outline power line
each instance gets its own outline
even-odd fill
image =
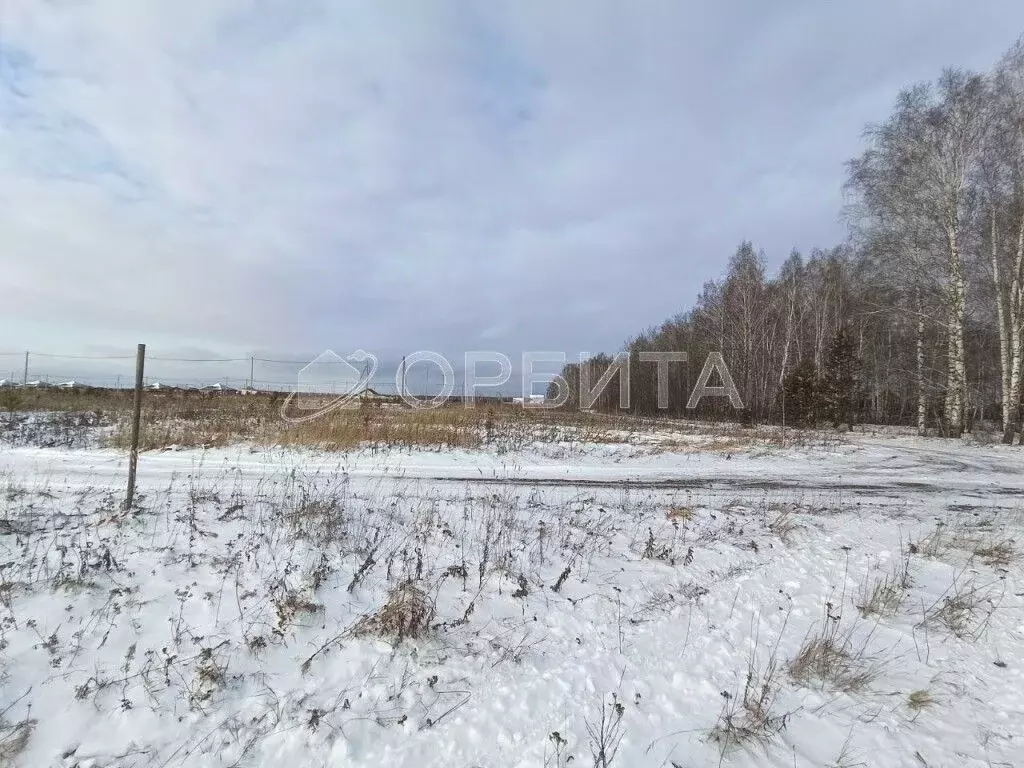
[[[157,357],[147,357],[147,360],[155,361],[168,362],[208,363],[230,363],[249,362],[251,358],[179,358]]]
[[[134,360],[134,356],[128,355],[73,355],[53,353],[30,351],[31,357],[41,357],[49,359],[90,360]],[[164,357],[150,357],[149,360],[166,362],[203,363],[228,363],[249,362],[250,358],[186,358]],[[23,356],[25,352],[0,353],[0,356]]]
[[[236,363],[253,362],[284,365],[309,365],[311,359],[289,360],[266,358],[256,356],[229,358],[197,358],[153,356],[146,360],[164,362],[197,363]],[[57,353],[30,351],[31,357],[41,357],[49,359],[88,360],[135,360],[133,355],[77,355]],[[317,365],[343,364],[350,365],[345,360],[325,360],[317,361]],[[17,352],[0,352],[0,357],[20,357],[24,355],[24,351]]]
[[[269,391],[292,390],[296,388],[295,369],[310,365],[310,359],[292,360],[251,356],[231,358],[152,356],[147,361],[195,367],[182,369],[167,367],[165,377],[157,370],[147,370],[146,382],[162,384],[173,388],[198,389],[211,387],[264,389]],[[5,385],[37,383],[43,386],[110,386],[121,389],[121,383],[130,384],[130,377],[126,364],[136,358],[132,354],[68,354],[28,350],[0,352],[0,359],[24,359],[24,368],[19,364],[18,371],[12,369],[9,376],[0,376]],[[340,370],[332,376],[329,365],[351,366],[346,360],[321,360],[315,365],[323,373],[305,384],[318,392],[345,392],[351,383]],[[75,365],[62,366],[62,361],[89,361],[97,363],[90,373]],[[388,377],[379,377],[369,383],[378,389],[394,387]],[[270,371],[270,365],[289,367],[293,370],[278,369]],[[256,363],[267,366],[260,372]],[[270,374],[266,379],[259,376],[261,372]],[[118,364],[103,365],[104,361]]]
[[[126,360],[135,359],[131,356],[101,355],[68,355],[38,352],[30,352],[31,357],[42,357],[50,359],[65,359],[88,360]]]

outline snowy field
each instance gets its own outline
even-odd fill
[[[137,766],[364,766],[460,768],[698,766],[1024,766],[1024,451],[892,436],[806,438],[799,447],[752,446],[731,451],[627,442],[564,446],[544,442],[517,452],[377,450],[343,454],[242,447],[145,453],[140,462],[141,509],[127,515],[119,511],[127,458],[111,449],[0,448],[0,765],[105,768]]]

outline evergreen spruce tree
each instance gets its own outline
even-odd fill
[[[822,373],[820,384],[820,395],[822,408],[835,427],[845,423],[852,425],[853,408],[857,398],[859,362],[857,358],[855,342],[846,327],[841,327],[830,344]]]
[[[813,359],[807,358],[800,362],[786,377],[783,385],[785,414],[787,422],[797,426],[813,426],[817,420],[818,388],[817,373]]]

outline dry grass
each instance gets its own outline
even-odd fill
[[[880,671],[877,664],[865,651],[870,636],[858,645],[854,640],[856,622],[843,630],[841,616],[830,613],[832,607],[829,603],[821,625],[811,630],[805,638],[797,654],[789,663],[789,671],[794,680],[803,685],[824,687],[843,692],[854,692],[862,690],[870,684]]]
[[[327,486],[297,488],[283,511],[283,518],[289,530],[296,538],[309,541],[319,546],[325,547],[344,536],[346,519],[344,513],[345,490],[344,486],[325,485]]]
[[[974,579],[960,580],[955,578],[953,584],[938,600],[924,610],[924,616],[920,625],[926,628],[941,628],[961,639],[975,641],[980,639],[988,625],[991,616],[998,606],[998,591],[992,586],[978,585]]]
[[[726,453],[781,444],[776,430],[769,427],[746,429],[732,423],[712,423],[560,409],[531,409],[505,402],[482,400],[471,406],[455,400],[437,409],[411,409],[393,400],[370,400],[336,409],[308,422],[292,423],[282,417],[286,394],[267,392],[244,395],[228,391],[169,390],[146,391],[143,401],[141,449],[219,447],[238,442],[299,446],[339,451],[378,446],[445,448],[477,448],[489,445],[500,452],[517,450],[535,442],[566,444],[595,443],[642,445],[649,452],[721,451]],[[11,397],[10,408],[16,412],[74,412],[94,414],[116,427],[110,444],[125,449],[129,442],[132,393],[126,390],[44,388],[20,391]],[[296,417],[310,414],[291,405],[288,410]]]
[[[911,584],[910,569],[910,551],[901,547],[901,557],[894,565],[890,573],[868,580],[861,585],[856,606],[863,617],[874,616],[890,617],[898,613],[904,602]]]
[[[624,706],[613,692],[611,705],[602,699],[598,717],[591,720],[586,718],[585,723],[594,768],[611,768],[624,735],[623,718],[625,710]]]
[[[952,548],[952,538],[947,533],[945,524],[939,523],[933,531],[921,539],[910,543],[909,547],[910,553],[924,557],[936,559],[940,558]]]
[[[934,706],[939,702],[928,689],[920,689],[912,692],[908,695],[907,701],[907,705],[910,710],[916,714],[924,710]]]
[[[759,746],[764,749],[779,734],[784,731],[793,712],[778,712],[777,700],[783,686],[778,661],[778,649],[777,642],[769,651],[766,663],[762,667],[757,660],[758,633],[754,632],[754,649],[749,658],[742,693],[733,694],[728,691],[721,691],[724,703],[716,723],[708,736],[719,745],[723,760],[728,752],[737,747]],[[788,618],[780,634],[784,633]]]
[[[141,446],[144,451],[172,447],[217,447],[239,442],[345,451],[365,447],[422,447],[439,449],[492,447],[500,452],[518,450],[534,442],[581,443],[620,443],[652,426],[638,419],[568,411],[531,409],[506,404],[482,402],[470,407],[456,402],[434,409],[413,409],[397,403],[368,401],[351,407],[338,408],[310,421],[296,422],[282,418],[283,394],[244,395],[175,391],[145,394]],[[130,400],[113,395],[107,402],[107,415],[116,425],[112,446],[128,448],[130,433]]]
[[[799,527],[794,513],[790,510],[784,510],[774,515],[767,523],[767,529],[785,543],[791,543],[793,535]]]
[[[371,406],[356,410],[337,410],[313,421],[296,424],[280,423],[272,425],[262,440],[276,444],[314,447],[326,450],[347,450],[365,445],[414,446],[445,448],[478,448],[487,440],[487,415],[483,410],[448,407],[431,410],[416,410],[404,408],[380,408]]]
[[[672,506],[666,514],[666,519],[671,522],[688,522],[692,520],[694,515],[693,509],[685,506]]]
[[[27,720],[11,725],[0,722],[0,768],[14,768],[17,764],[16,759],[26,747],[36,724],[35,720]]]
[[[397,643],[407,638],[416,639],[424,637],[431,630],[435,613],[434,604],[421,588],[412,583],[407,583],[397,587],[391,591],[386,602],[377,613],[363,617],[354,627],[353,632],[356,636],[377,636]]]
[[[143,401],[140,447],[143,451],[173,447],[190,448],[199,447],[221,447],[237,441],[256,441],[279,420],[279,397],[271,395],[239,396],[226,393],[171,392],[147,392]],[[110,443],[115,447],[125,449],[130,446],[131,418],[131,401],[114,398],[112,403],[118,407],[108,413],[116,422],[116,428]]]
[[[971,553],[987,565],[995,567],[1007,567],[1016,561],[1020,559],[1020,554],[1016,549],[1014,539],[991,539],[977,542]]]
[[[911,552],[926,557],[939,559],[955,551],[965,552],[985,564],[994,567],[1007,567],[1021,558],[1021,554],[1017,549],[1013,538],[1001,538],[993,532],[974,531],[962,526],[952,526],[939,523],[933,532],[911,545]]]
[[[733,748],[756,744],[764,747],[778,734],[785,729],[788,722],[789,713],[778,713],[774,709],[781,686],[776,662],[773,658],[763,670],[758,670],[752,661],[748,670],[742,695],[738,696],[723,691],[724,706],[718,720],[710,734],[711,739],[719,744],[723,755]]]
[[[171,396],[147,397],[142,420],[141,448],[146,451],[168,447],[220,447],[237,442],[252,442],[264,445],[281,445],[342,451],[364,446],[415,446],[445,448],[476,448],[488,439],[488,415],[484,410],[449,407],[433,410],[415,410],[403,407],[368,404],[352,409],[339,409],[307,422],[289,422],[281,416],[282,397],[270,395],[240,396],[227,394],[175,393]],[[128,448],[130,435],[130,420],[125,410],[117,414],[117,429],[112,439],[114,447]]]
[[[836,758],[828,766],[828,768],[867,768],[868,763],[860,760],[852,745],[852,730],[850,736],[848,736]]]
[[[21,388],[4,390],[7,401],[3,407],[9,410],[19,412],[35,412],[130,411],[134,393],[129,390],[78,388],[61,389],[55,388]],[[152,393],[159,396],[164,393]]]
[[[861,588],[857,607],[863,617],[874,615],[879,616],[893,616],[898,613],[906,597],[906,592],[897,579],[891,575],[886,574],[864,583]]]

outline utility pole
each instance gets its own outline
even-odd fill
[[[129,471],[127,492],[124,506],[124,510],[130,510],[134,503],[141,419],[141,410],[144,378],[145,344],[139,344],[137,349],[136,372],[136,378],[134,396],[130,454],[129,459]]]
[[[403,355],[401,363],[401,388],[400,397],[404,399],[406,392],[406,357]]]
[[[249,382],[248,389],[253,390],[255,389],[254,382],[254,356],[250,356],[250,378]]]
[[[27,386],[28,382],[29,370],[29,351],[26,351],[25,354],[24,371],[23,378],[23,386]]]

